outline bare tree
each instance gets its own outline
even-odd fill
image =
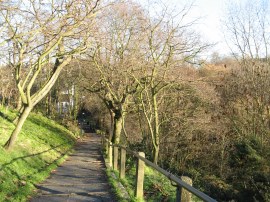
[[[17,86],[23,104],[20,110],[20,114],[15,128],[5,146],[6,149],[10,149],[14,144],[17,137],[26,119],[33,108],[50,90],[56,81],[62,69],[71,61],[72,57],[84,52],[89,44],[91,30],[90,30],[93,19],[98,6],[99,0],[81,0],[75,1],[71,0],[65,1],[49,1],[43,2],[35,0],[18,1],[7,1],[1,2],[1,17],[4,22],[6,36],[8,44],[8,54],[10,64],[14,69],[14,73]],[[44,70],[49,71],[47,78],[42,78],[40,75]],[[40,87],[35,86],[36,81],[43,81]]]
[[[92,78],[93,73],[85,73],[87,83],[91,82],[92,85],[86,87],[89,91],[97,94],[105,104],[111,115],[113,130],[111,136],[113,143],[119,143],[127,107],[131,94],[135,92],[137,85],[135,81],[131,76],[132,72],[136,71],[140,65],[141,39],[141,27],[144,22],[142,16],[142,8],[137,4],[131,1],[125,2],[120,1],[115,3],[106,9],[100,19],[101,23],[104,26],[99,27],[98,35],[96,38],[96,48],[89,54],[90,58],[90,64],[88,65],[90,68],[94,67],[96,80]]]
[[[140,87],[140,94],[137,98],[140,104],[145,119],[146,119],[153,147],[153,157],[154,163],[158,163],[158,158],[160,147],[160,139],[161,135],[160,128],[163,122],[160,117],[160,111],[159,106],[163,97],[162,94],[179,80],[179,75],[174,74],[175,68],[180,68],[185,62],[193,62],[196,57],[206,46],[201,43],[198,35],[190,29],[194,22],[186,22],[185,19],[189,12],[190,12],[191,6],[186,6],[179,13],[175,14],[170,11],[168,7],[164,7],[162,11],[154,17],[151,17],[151,12],[148,13],[149,16],[145,30],[147,44],[145,46],[145,60],[142,72],[144,76],[137,77],[133,75]]]
[[[269,13],[269,5],[268,1],[258,0],[253,1],[231,1],[227,9],[226,18],[224,22],[225,28],[227,31],[227,38],[228,44],[231,48],[234,55],[238,57],[240,55],[242,59],[256,59],[261,58],[268,59],[270,42],[269,44],[270,34],[268,30],[270,26],[269,21],[270,17]]]

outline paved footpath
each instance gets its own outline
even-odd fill
[[[41,184],[37,185],[38,191],[38,195],[34,198],[30,199],[31,202],[101,202],[116,202],[115,198],[111,192],[111,188],[107,180],[105,164],[100,150],[100,137],[93,133],[88,133],[80,140],[78,142],[75,148],[75,152],[67,158],[67,160],[52,173],[50,177]]]

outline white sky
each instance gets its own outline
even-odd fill
[[[202,35],[205,40],[211,43],[216,43],[218,44],[212,48],[214,49],[210,51],[216,51],[220,53],[222,55],[226,55],[230,54],[230,50],[227,46],[226,41],[225,43],[224,33],[222,30],[222,19],[225,15],[226,9],[226,4],[229,0],[196,0],[194,3],[194,9],[192,9],[192,11],[191,15],[196,16],[196,15],[201,16],[200,25],[198,25],[198,30]],[[179,2],[182,0],[175,0]]]

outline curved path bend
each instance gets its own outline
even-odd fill
[[[87,133],[83,138],[79,140],[75,147],[75,152],[67,158],[65,162],[56,169],[47,180],[36,186],[38,190],[38,195],[30,200],[30,202],[100,202],[116,202],[115,198],[108,183],[105,165],[100,149],[100,137],[93,133]]]

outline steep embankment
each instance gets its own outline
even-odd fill
[[[28,195],[33,193],[34,188],[34,184],[38,183],[45,179],[50,173],[60,162],[64,160],[65,155],[71,150],[76,139],[76,135],[54,121],[48,119],[39,114],[32,113],[25,123],[14,148],[10,151],[5,151],[2,146],[4,145],[15,126],[12,121],[16,114],[13,112],[0,108],[0,201],[26,201]]]

